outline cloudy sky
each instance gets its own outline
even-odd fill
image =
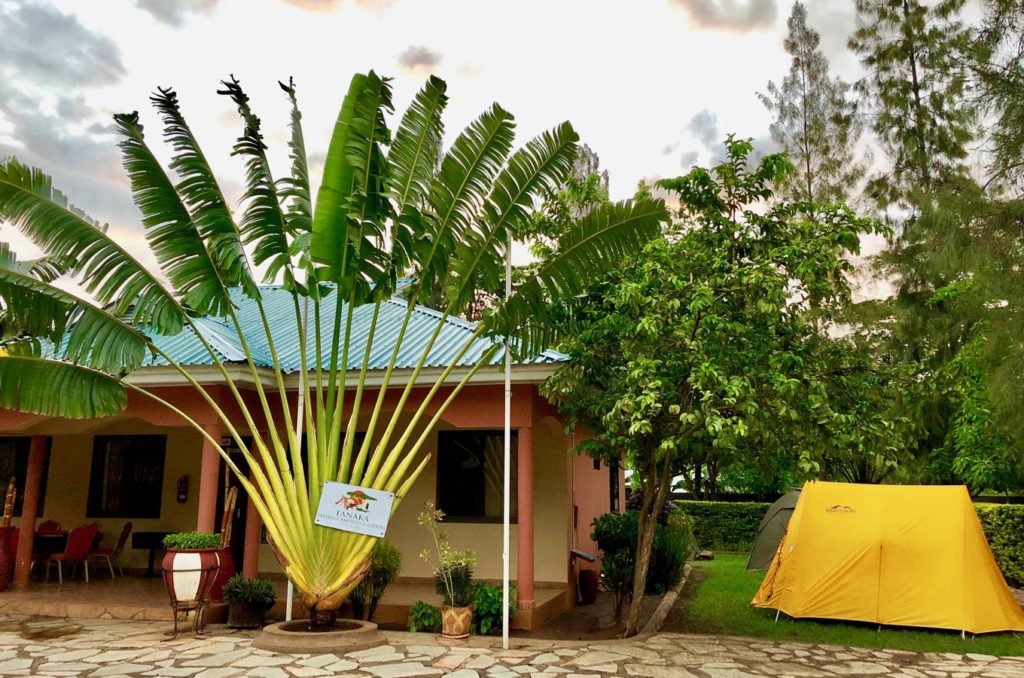
[[[241,166],[229,152],[242,127],[228,99],[215,93],[221,79],[233,74],[240,79],[261,118],[276,166],[285,169],[288,104],[276,81],[295,77],[311,161],[322,159],[337,110],[352,73],[372,69],[393,78],[396,109],[400,113],[430,72],[448,81],[447,129],[451,138],[494,100],[516,115],[519,142],[568,118],[610,173],[612,198],[627,197],[641,178],[680,175],[693,163],[707,162],[725,134],[732,132],[767,143],[769,118],[755,93],[784,75],[790,62],[782,46],[791,0],[447,0],[0,0],[0,157],[13,155],[45,169],[74,201],[128,242],[143,242],[109,126],[112,113],[139,110],[154,147],[160,127],[147,98],[157,85],[177,89],[185,114],[231,197],[240,195]],[[850,80],[858,76],[858,65],[844,45],[854,25],[853,0],[807,0],[810,25],[822,33],[822,45],[836,73]],[[0,227],[0,240],[12,241],[26,256],[33,253],[10,227]]]

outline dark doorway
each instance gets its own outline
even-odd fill
[[[232,558],[236,571],[242,571],[244,555],[245,528],[248,505],[248,496],[235,474],[229,470],[223,458],[220,465],[219,486],[217,509],[218,521],[223,519],[226,498],[230,488],[237,487],[238,496],[234,511],[231,517],[230,548]],[[250,468],[243,455],[233,438],[226,437],[221,440],[222,447],[242,473],[248,476]],[[247,447],[251,447],[253,440],[249,437],[241,438]],[[221,529],[222,523],[218,522],[217,529]]]

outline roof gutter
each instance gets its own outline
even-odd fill
[[[189,383],[177,369],[167,366],[147,366],[136,370],[125,379],[128,383],[142,387],[167,386],[181,386]],[[559,362],[516,365],[512,374],[512,383],[541,384],[561,366]],[[225,384],[221,371],[214,366],[191,366],[184,369],[201,385]],[[469,384],[477,385],[504,384],[502,365],[498,364],[481,369],[469,379]],[[255,387],[252,373],[247,365],[225,364],[225,368],[231,380],[239,386]],[[417,380],[417,385],[430,386],[441,378],[447,367],[423,368]],[[413,369],[394,369],[390,379],[390,387],[401,387],[407,385],[412,374]],[[276,384],[273,369],[258,366],[257,373],[263,386],[273,388]],[[371,387],[382,385],[385,370],[368,370],[365,385]],[[456,385],[470,371],[471,366],[454,368],[445,382]],[[284,375],[285,388],[289,390],[298,390],[300,385],[299,372]],[[346,375],[346,384],[353,388],[358,382],[360,370],[349,370]]]

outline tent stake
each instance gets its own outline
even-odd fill
[[[778,608],[776,612],[776,613],[775,621],[776,625],[779,619],[780,611]]]

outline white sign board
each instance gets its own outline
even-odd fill
[[[395,494],[386,491],[329,481],[323,483],[321,495],[314,522],[318,525],[375,537],[384,537],[391,513]]]

